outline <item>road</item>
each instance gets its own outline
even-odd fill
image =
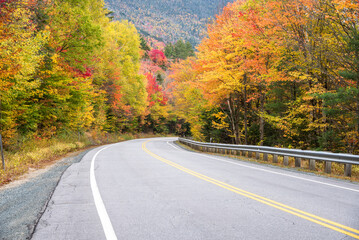
[[[65,172],[54,194],[33,235],[33,239],[157,239],[207,239],[359,239],[359,185],[344,181],[327,178],[280,168],[242,161],[224,157],[198,153],[186,150],[175,144],[175,138],[156,138],[129,141],[98,148],[91,151],[80,162],[73,165]]]

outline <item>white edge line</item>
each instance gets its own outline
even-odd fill
[[[93,195],[96,208],[101,221],[102,226],[107,240],[117,240],[117,237],[114,231],[111,221],[109,217],[102,199],[99,190],[96,180],[95,175],[94,167],[96,158],[100,152],[110,147],[111,146],[107,146],[98,151],[93,157],[91,162],[90,175],[90,179],[91,187]]]
[[[183,150],[179,148],[168,141],[167,140],[167,144],[178,150]]]
[[[260,168],[251,166],[249,166],[242,164],[233,162],[226,160],[221,159],[209,156],[205,154],[201,154],[193,152],[190,152],[190,153],[206,157],[212,159],[237,165],[244,167],[258,170],[275,174],[284,176],[298,179],[302,180],[316,183],[333,187],[339,188],[356,192],[359,192],[359,190],[345,187],[333,184],[331,184],[319,181],[309,179],[301,177],[289,175],[290,174],[281,173],[273,171]],[[167,144],[179,150],[184,150],[175,146],[167,140]]]

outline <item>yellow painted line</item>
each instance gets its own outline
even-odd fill
[[[153,153],[146,148],[146,144],[152,140],[148,140],[142,144],[142,149],[147,153],[153,157],[167,164],[191,175],[208,182],[233,192],[249,198],[262,203],[283,211],[307,220],[318,224],[333,230],[344,234],[352,237],[359,240],[359,230],[343,225],[321,217],[306,212],[272,200],[249,192],[217,180],[191,170],[184,167],[180,165],[163,158]]]

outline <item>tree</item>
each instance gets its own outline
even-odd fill
[[[170,101],[173,102],[175,114],[190,123],[190,128],[192,136],[197,140],[205,140],[204,136],[202,132],[202,127],[204,123],[203,119],[201,118],[201,114],[205,112],[207,108],[207,100],[204,99],[202,90],[197,80],[198,74],[195,67],[196,63],[194,58],[189,58],[173,64],[170,69],[171,73],[169,77],[173,81],[170,88],[171,90],[171,96]]]
[[[146,84],[142,75],[139,74],[140,62],[140,38],[134,26],[126,21],[120,22],[111,22],[106,25],[105,32],[105,45],[99,54],[100,61],[95,64],[95,81],[101,89],[105,90],[109,104],[109,118],[111,122],[109,128],[113,131],[125,130],[129,127],[129,123],[145,112],[147,103]]]
[[[40,80],[35,78],[36,71],[42,62],[44,57],[41,51],[43,46],[46,42],[49,35],[49,31],[41,31],[35,32],[37,26],[31,21],[33,14],[30,10],[31,2],[23,1],[4,1],[1,3],[0,22],[0,37],[1,41],[0,48],[0,129],[5,140],[5,144],[9,143],[9,139],[16,139],[17,132],[17,128],[33,128],[31,119],[34,109],[32,108],[30,99],[34,97],[40,84]]]

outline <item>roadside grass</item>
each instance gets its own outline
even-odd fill
[[[94,146],[98,146],[106,144],[119,142],[134,139],[140,138],[159,137],[159,135],[151,134],[101,134],[94,132],[90,133],[86,133],[82,135],[74,134],[69,134],[49,139],[40,139],[23,141],[15,146],[12,146],[11,149],[4,152],[6,170],[4,171],[0,160],[1,169],[0,170],[0,186],[4,185],[12,181],[17,179],[22,175],[26,173],[30,170],[40,169],[52,163],[70,153],[85,149]]]
[[[352,173],[351,177],[344,176],[344,165],[337,163],[332,163],[331,173],[329,174],[324,171],[325,166],[324,162],[316,161],[316,171],[310,170],[309,167],[309,160],[305,159],[302,160],[300,169],[295,167],[295,159],[292,157],[289,158],[288,166],[283,166],[283,157],[278,157],[278,163],[273,163],[273,156],[268,155],[268,161],[263,161],[263,156],[264,155],[260,154],[260,159],[256,159],[255,157],[241,156],[228,154],[224,154],[205,152],[207,154],[224,156],[228,156],[234,158],[246,161],[255,162],[263,164],[267,164],[279,167],[291,169],[295,169],[299,171],[307,172],[312,173],[319,175],[335,178],[348,180],[350,181],[359,182],[359,165],[352,165]],[[190,147],[177,141],[176,143],[189,150],[201,153],[202,151],[197,150]]]

